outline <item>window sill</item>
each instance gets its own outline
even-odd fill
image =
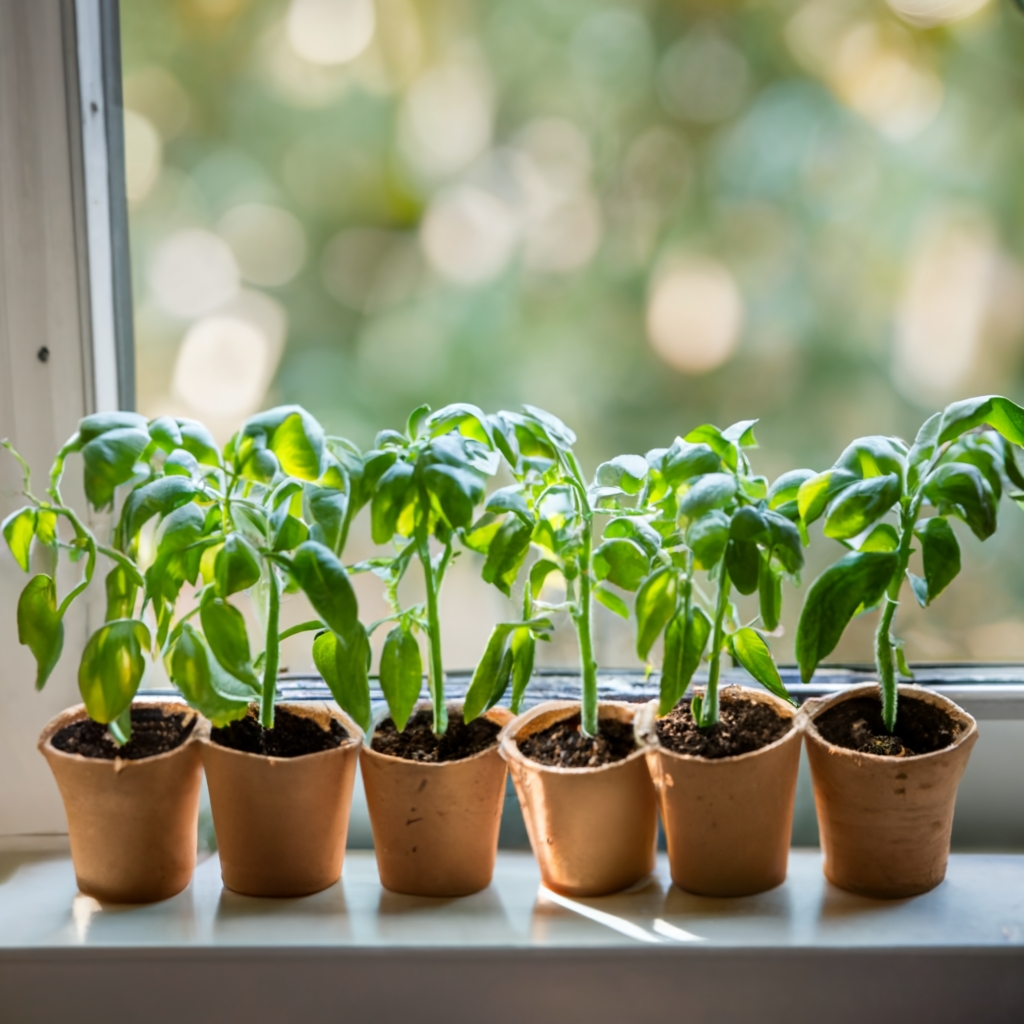
[[[4,991],[5,1021],[51,1019],[96,997],[95,1010],[145,1001],[148,986],[164,987],[173,968],[175,992],[192,989],[190,1019],[225,1020],[237,1008],[246,1021],[292,1019],[292,1013],[347,1007],[384,1019],[434,1020],[423,1008],[436,1002],[444,1021],[547,1019],[601,1021],[661,1018],[669,1007],[691,1006],[695,1020],[737,1019],[756,1012],[758,1020],[845,1019],[884,1021],[888,999],[897,1020],[911,1006],[921,1020],[1015,1019],[1024,998],[1024,855],[954,854],[945,884],[913,900],[878,902],[842,893],[823,881],[819,851],[793,850],[787,884],[760,896],[736,900],[695,898],[671,886],[664,856],[652,881],[632,891],[603,899],[568,900],[541,889],[535,862],[528,853],[501,852],[493,886],[474,896],[450,901],[403,897],[381,890],[372,852],[348,851],[342,884],[301,900],[259,900],[222,890],[216,856],[201,862],[190,888],[170,901],[147,907],[105,907],[77,892],[69,857],[61,852],[0,854],[0,991]],[[181,1020],[181,1002],[153,1008],[146,1020]]]

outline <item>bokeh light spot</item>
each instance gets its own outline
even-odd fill
[[[310,63],[329,66],[347,63],[359,56],[369,45],[373,37],[376,24],[376,14],[373,0],[292,0],[287,14],[286,29],[289,42],[296,52]]]
[[[177,317],[192,318],[210,312],[234,296],[239,288],[239,271],[232,251],[225,241],[212,232],[194,228],[175,232],[157,247],[149,267],[149,285],[154,301],[165,312]]]

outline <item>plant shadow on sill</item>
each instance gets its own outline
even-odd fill
[[[381,888],[377,905],[377,915],[382,918],[417,915],[443,914],[456,907],[460,915],[480,917],[490,920],[508,920],[504,906],[493,884],[478,893],[460,897],[436,897],[405,895]]]
[[[692,894],[674,885],[668,889],[661,910],[661,916],[668,920],[681,924],[688,920],[727,919],[737,918],[771,920],[786,920],[793,914],[793,899],[791,887],[787,881],[773,889],[755,895],[736,897],[715,897]]]
[[[310,920],[327,919],[347,920],[348,909],[342,880],[319,892],[302,897],[268,897],[248,896],[223,887],[220,892],[215,913],[214,928],[216,934],[221,927],[231,927],[232,923],[272,917],[301,918]]]

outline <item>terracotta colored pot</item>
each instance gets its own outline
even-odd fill
[[[746,754],[714,759],[677,753],[660,746],[654,726],[657,701],[643,709],[650,715],[652,728],[643,730],[648,743],[647,761],[658,797],[673,881],[682,889],[702,896],[739,897],[767,891],[785,881],[802,735],[795,727],[775,742]],[[727,692],[748,701],[769,704],[784,718],[795,719],[796,709],[768,692],[733,686]]]
[[[67,709],[47,724],[37,744],[55,776],[65,808],[76,879],[81,892],[102,901],[121,903],[150,903],[170,898],[188,886],[196,864],[198,809],[202,773],[199,742],[207,723],[199,719],[185,742],[170,752],[138,760],[107,760],[66,753],[55,748],[50,741],[62,728],[88,717],[83,704]],[[197,713],[178,700],[137,700],[135,704],[157,705],[167,714],[180,713],[197,720]]]
[[[545,887],[570,896],[599,896],[627,888],[651,873],[655,865],[657,818],[655,792],[641,747],[622,760],[596,768],[564,768],[548,766],[527,758],[520,750],[517,742],[581,711],[578,701],[547,701],[519,716],[502,731],[501,754],[508,762]],[[632,722],[638,705],[620,702],[604,702],[599,705],[599,719]]]
[[[953,745],[932,753],[906,757],[895,757],[860,753],[830,744],[819,733],[814,722],[824,711],[854,697],[878,697],[878,686],[869,683],[805,705],[798,717],[806,738],[823,852],[825,874],[831,883],[854,893],[880,898],[900,898],[927,892],[943,880],[946,869],[957,786],[978,736],[975,720],[947,698],[918,686],[900,685],[900,697],[914,697],[944,709],[964,727]]]
[[[344,726],[349,738],[337,748],[290,758],[277,758],[237,751],[206,739],[202,745],[202,757],[208,784],[223,883],[228,889],[251,896],[294,897],[316,893],[339,881],[347,836],[358,751],[364,735],[357,725],[342,711],[321,702],[297,702],[277,705],[295,715],[310,718],[326,728],[332,717]]]
[[[496,745],[458,762],[422,763],[380,753],[365,745],[361,751],[361,765],[381,885],[393,892],[416,896],[453,897],[469,895],[488,887],[493,876],[506,784],[506,768]],[[502,727],[513,717],[505,708],[494,707],[483,716]],[[450,718],[462,712],[458,705],[448,704]]]

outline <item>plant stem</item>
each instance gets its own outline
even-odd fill
[[[428,626],[428,684],[433,710],[433,733],[438,736],[443,735],[447,728],[447,709],[444,697],[444,680],[438,604],[438,582],[435,576],[430,553],[429,541],[425,522],[417,527],[416,533],[418,553],[423,569],[425,583]]]
[[[591,570],[592,520],[589,515],[585,515],[581,551],[579,558],[579,595],[573,615],[578,636],[582,681],[581,730],[585,736],[594,737],[598,732],[598,703],[597,664],[593,653],[592,630],[592,589]]]
[[[279,585],[273,564],[268,561],[265,564],[269,577],[269,592],[266,647],[263,684],[260,705],[260,723],[266,729],[272,729],[274,725],[274,705],[276,694],[276,686],[279,663],[280,637],[278,632],[280,611],[280,592]]]
[[[728,608],[731,583],[723,561],[721,570],[715,616],[708,681],[706,691],[700,706],[700,720],[697,725],[701,728],[707,728],[717,723],[719,719],[719,698],[718,689],[721,661],[721,651],[724,632],[724,618]]]

